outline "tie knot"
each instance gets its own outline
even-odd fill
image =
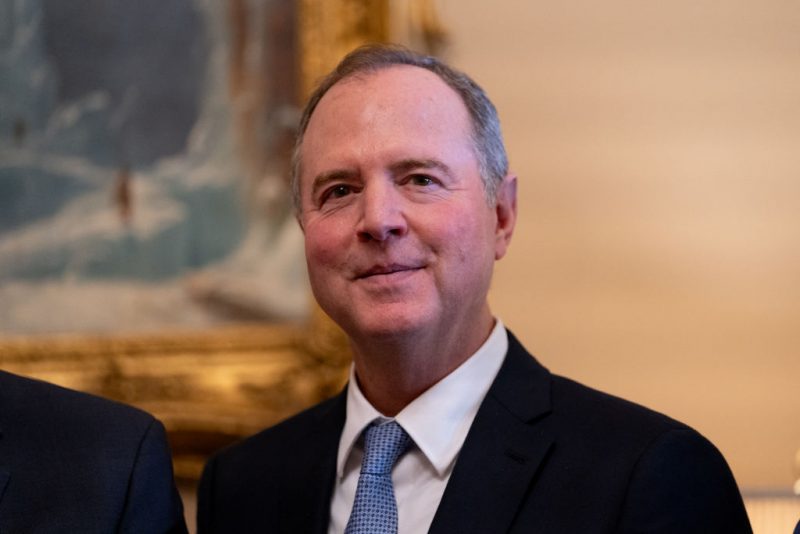
[[[377,475],[384,475],[390,473],[394,464],[408,447],[411,440],[409,436],[398,423],[393,420],[383,423],[373,423],[368,426],[365,432],[365,446],[364,459],[362,463],[361,472]]]

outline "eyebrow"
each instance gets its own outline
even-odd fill
[[[441,161],[434,159],[404,159],[390,165],[390,169],[393,174],[400,174],[417,169],[436,169],[451,177],[452,173],[449,167]]]

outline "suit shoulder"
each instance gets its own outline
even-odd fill
[[[588,387],[569,379],[553,375],[552,380],[552,429],[558,437],[555,455],[560,458],[562,466],[587,466],[596,484],[608,495],[618,494],[625,531],[657,531],[651,525],[666,526],[664,532],[749,532],[747,517],[736,482],[721,452],[705,437],[689,426],[652,409]]]
[[[635,456],[642,454],[658,442],[664,440],[668,436],[697,443],[701,443],[719,453],[709,441],[693,428],[664,414],[641,405],[589,387],[564,377],[553,375],[552,380],[553,417],[560,432],[584,443],[590,443],[604,453],[613,456],[620,454]]]
[[[23,419],[29,424],[34,421],[49,422],[57,421],[59,426],[71,426],[75,428],[113,428],[126,433],[141,433],[152,425],[156,418],[146,412],[134,407],[95,395],[70,389],[44,381],[0,371],[0,407],[4,408],[0,412],[13,419]]]
[[[254,522],[264,521],[264,518],[306,513],[284,506],[287,496],[293,496],[294,502],[303,502],[308,496],[309,484],[332,489],[338,443],[344,421],[344,394],[312,407],[284,421],[224,449],[212,456],[205,466],[198,490],[198,520],[199,532],[212,532],[215,525],[226,525],[226,531],[252,531]],[[241,525],[239,530],[230,525]]]
[[[554,411],[558,414],[566,415],[585,424],[593,422],[607,426],[616,431],[629,427],[634,427],[645,432],[649,430],[657,432],[674,429],[691,430],[688,426],[662,413],[642,405],[590,387],[568,378],[552,374],[552,391]]]
[[[336,413],[336,404],[342,402],[342,394],[326,400],[257,433],[225,448],[215,454],[212,459],[216,462],[249,464],[252,459],[269,457],[270,453],[275,454],[291,449],[293,445],[317,430],[320,421],[331,416],[335,418],[340,415]]]
[[[560,406],[565,410],[576,410],[583,413],[590,406],[593,417],[600,415],[612,419],[633,419],[640,423],[644,421],[651,421],[655,424],[684,428],[688,428],[686,425],[662,413],[632,401],[587,386],[569,378],[557,375],[552,375],[554,404]]]
[[[507,360],[496,381],[502,381],[503,389],[509,388],[513,391],[522,392],[540,409],[536,410],[518,410],[522,414],[538,414],[544,417],[543,423],[557,436],[563,438],[560,443],[584,449],[583,444],[589,444],[610,457],[626,456],[629,460],[640,454],[656,439],[673,431],[680,431],[677,435],[702,437],[694,429],[668,416],[641,405],[592,388],[571,379],[551,373],[532,356],[509,331],[509,348]],[[519,407],[519,401],[503,394],[507,404]]]
[[[507,359],[496,380],[502,387],[497,396],[505,398],[504,405],[515,407],[518,415],[524,418],[532,416],[544,416],[543,423],[558,436],[566,438],[561,442],[575,444],[590,443],[596,446],[607,446],[607,452],[635,454],[660,435],[671,430],[691,430],[688,426],[658,412],[635,403],[592,388],[565,377],[552,373],[540,364],[509,331],[509,349]],[[519,398],[526,398],[538,409],[531,409],[528,405],[520,407]],[[507,390],[518,392],[518,395],[508,395]]]

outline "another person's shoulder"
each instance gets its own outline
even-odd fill
[[[93,395],[72,390],[49,383],[0,371],[0,452],[9,482],[3,495],[6,514],[1,518],[10,531],[26,532],[31,530],[83,532],[186,532],[181,503],[174,484],[169,449],[163,425],[151,415],[139,409]]]
[[[0,406],[6,408],[1,411],[11,418],[25,419],[26,426],[35,425],[52,429],[52,422],[57,420],[60,426],[69,426],[82,430],[78,435],[85,435],[89,429],[102,428],[105,435],[113,428],[127,434],[143,432],[157,421],[147,412],[131,406],[95,395],[70,389],[44,381],[0,371]]]
[[[159,456],[169,455],[165,427],[155,417],[141,409],[95,395],[66,388],[47,382],[0,371],[0,428],[3,432],[3,443],[6,448],[12,448],[18,464],[31,466],[56,461],[49,457],[43,461],[41,451],[52,446],[61,454],[68,454],[74,465],[90,466],[94,469],[117,468],[122,465],[132,468],[144,453],[157,451]]]

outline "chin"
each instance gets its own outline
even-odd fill
[[[425,314],[421,314],[416,310],[406,310],[401,312],[397,310],[378,310],[372,309],[358,317],[350,317],[348,321],[338,324],[348,324],[346,330],[350,337],[357,338],[388,339],[405,336],[418,332],[430,323]]]

